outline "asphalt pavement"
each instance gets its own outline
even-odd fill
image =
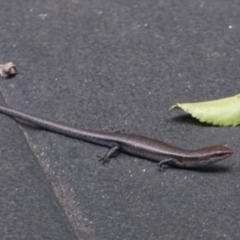
[[[162,172],[158,171],[156,163],[121,153],[107,165],[100,164],[97,158],[107,152],[107,148],[69,138],[18,122],[10,117],[0,114],[0,239],[88,239],[95,240],[138,239],[161,240],[240,239],[240,172],[239,127],[222,128],[202,124],[181,111],[169,112],[169,107],[178,102],[197,102],[231,96],[239,93],[240,59],[240,1],[212,0],[208,1],[174,0],[167,1],[119,0],[114,1],[104,0],[36,0],[9,0],[0,2],[0,60],[0,64],[11,61],[15,63],[19,72],[16,77],[9,79],[0,78],[0,104],[18,110],[74,127],[92,130],[121,131],[152,137],[186,149],[195,149],[211,145],[226,145],[234,150],[232,157],[216,164],[216,167],[198,171],[169,168]]]

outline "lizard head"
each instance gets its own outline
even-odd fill
[[[233,151],[229,148],[225,146],[219,145],[215,146],[206,147],[195,151],[201,156],[200,159],[201,159],[208,162],[209,163],[214,163],[229,157],[233,154]]]

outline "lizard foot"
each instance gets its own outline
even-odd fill
[[[102,164],[105,164],[110,162],[110,158],[106,155],[102,156],[104,157],[98,156],[96,156],[100,158],[99,159],[98,161],[102,162]]]

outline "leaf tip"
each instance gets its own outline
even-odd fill
[[[173,105],[169,108],[169,111],[173,110],[180,109],[178,102],[177,104]]]

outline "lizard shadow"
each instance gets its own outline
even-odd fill
[[[21,119],[15,118],[16,122],[21,126],[31,129],[36,129],[48,131],[48,130],[45,129],[34,124],[28,122]]]
[[[15,77],[17,74],[8,74],[10,75],[6,77],[5,80],[9,80]]]
[[[197,168],[186,168],[174,167],[175,169],[179,169],[187,171],[201,172],[204,173],[220,173],[229,172],[233,169],[230,167],[218,165],[209,165],[207,166],[201,166]],[[169,168],[171,168],[170,166]]]

